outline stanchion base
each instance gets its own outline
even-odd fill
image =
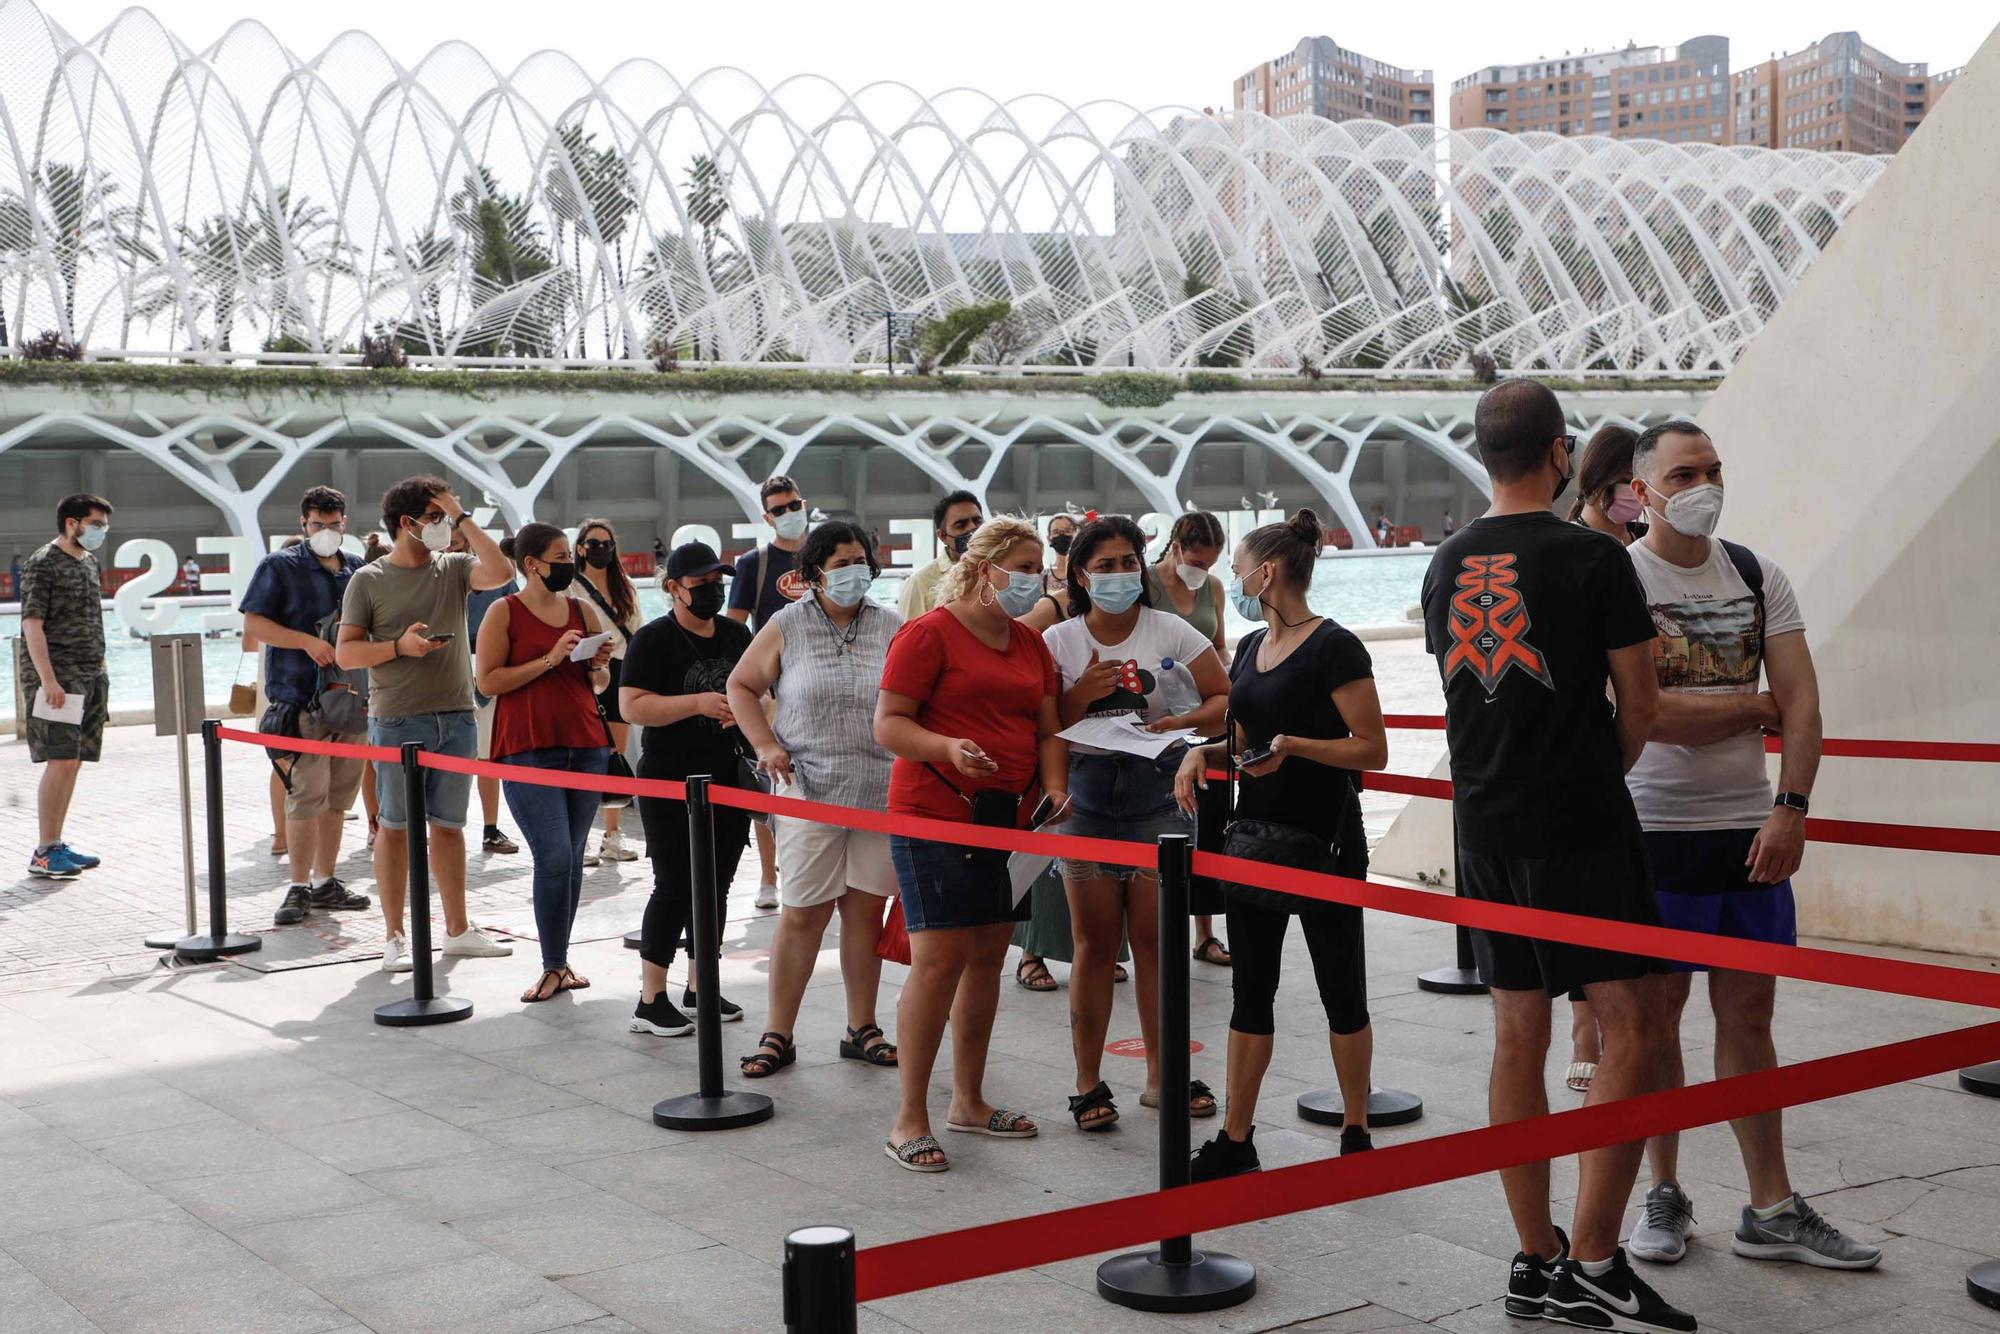
[[[1475,970],[1448,967],[1430,971],[1419,975],[1416,983],[1420,989],[1440,994],[1459,995],[1472,995],[1485,994],[1488,989],[1479,979]]]
[[[642,949],[643,932],[639,930],[632,930],[623,935],[623,944],[626,949],[637,950]]]
[[[174,947],[180,959],[193,962],[205,962],[221,957],[249,953],[261,949],[261,938],[230,933],[218,937],[211,935],[193,935],[180,940]]]
[[[183,927],[154,933],[144,938],[143,942],[144,948],[156,950],[177,950],[182,941],[190,938],[188,931]]]
[[[1966,1283],[1968,1293],[1976,1302],[1991,1308],[2000,1309],[2000,1261],[1989,1261],[1973,1267],[1967,1274]]]
[[[1375,1089],[1370,1092],[1366,1122],[1370,1128],[1391,1127],[1415,1122],[1423,1116],[1424,1106],[1421,1098],[1408,1092],[1392,1089]],[[1309,1091],[1297,1098],[1297,1113],[1302,1119],[1319,1124],[1338,1126],[1344,1123],[1344,1105],[1339,1089]]]
[[[1248,1301],[1256,1292],[1256,1273],[1252,1263],[1224,1253],[1194,1249],[1189,1265],[1163,1264],[1158,1251],[1126,1253],[1103,1262],[1097,1270],[1097,1293],[1108,1302],[1144,1312],[1187,1313],[1225,1309]]]
[[[455,996],[443,996],[426,1000],[412,997],[402,999],[379,1006],[374,1012],[375,1022],[387,1026],[424,1026],[452,1022],[469,1018],[473,1011],[473,1004],[469,999]]]
[[[2000,1098],[2000,1061],[1960,1070],[1958,1077],[1961,1087],[1967,1091],[1991,1097]]]
[[[756,1124],[770,1119],[775,1112],[772,1098],[759,1093],[725,1090],[718,1097],[708,1098],[696,1093],[670,1098],[657,1103],[652,1113],[655,1124],[664,1128],[689,1131],[725,1130]]]

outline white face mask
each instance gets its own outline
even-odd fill
[[[449,547],[451,540],[451,523],[443,518],[421,527],[418,535],[423,547],[432,552],[441,552]]]
[[[1178,576],[1189,590],[1199,590],[1205,585],[1209,577],[1210,571],[1204,568],[1180,562],[1175,567]]]
[[[325,559],[333,558],[340,552],[343,536],[340,531],[331,529],[321,529],[309,535],[306,540],[309,547],[316,556]]]
[[[108,527],[96,525],[85,525],[80,531],[76,539],[77,543],[85,550],[93,552],[102,547],[108,536]]]
[[[1672,528],[1685,537],[1698,538],[1710,536],[1718,525],[1724,499],[1723,487],[1714,483],[1702,483],[1676,493],[1667,499],[1663,509],[1653,510]],[[1649,489],[1649,494],[1657,498],[1658,493]]]
[[[802,509],[795,511],[789,511],[778,516],[773,526],[776,533],[780,539],[787,541],[797,540],[805,535],[809,526],[809,515]]]

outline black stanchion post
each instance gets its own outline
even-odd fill
[[[199,962],[255,951],[263,944],[258,937],[229,933],[227,928],[226,889],[226,858],[224,842],[220,722],[205,719],[202,726],[205,790],[207,854],[209,883],[209,932],[205,935],[190,935],[175,946],[176,956],[186,961]]]
[[[1958,1077],[1961,1087],[1967,1091],[1991,1097],[2000,1098],[2000,1062],[1994,1062],[1961,1070]]]
[[[375,1010],[375,1022],[388,1026],[420,1026],[451,1022],[469,1017],[473,1007],[469,998],[436,996],[431,944],[430,877],[428,865],[428,826],[424,776],[420,760],[422,746],[410,741],[401,745],[401,762],[405,787],[407,890],[406,898],[413,979],[413,996],[382,1005]]]
[[[698,1092],[666,1099],[655,1105],[653,1119],[660,1127],[690,1131],[730,1129],[762,1122],[774,1114],[773,1100],[764,1094],[729,1090],[723,1084],[719,999],[719,969],[720,921],[714,839],[713,807],[709,797],[710,776],[702,775],[686,779],[686,801],[690,830],[692,947],[689,964],[697,991],[696,1022],[700,1086]]]
[[[2000,1310],[2000,1261],[1988,1261],[1973,1267],[1967,1274],[1966,1283],[1968,1295],[1984,1306]]]
[[[1159,1022],[1161,1086],[1159,1125],[1159,1186],[1165,1190],[1189,1184],[1191,1137],[1187,1091],[1189,1080],[1189,885],[1193,839],[1188,834],[1169,834],[1159,838]],[[1189,1235],[1164,1238],[1157,1250],[1127,1253],[1105,1261],[1097,1271],[1098,1295],[1115,1304],[1144,1311],[1178,1313],[1219,1310],[1245,1302],[1256,1293],[1255,1266],[1235,1256],[1196,1249]]]
[[[1419,975],[1418,984],[1420,989],[1440,994],[1463,995],[1484,995],[1488,989],[1478,978],[1469,930],[1463,926],[1456,926],[1455,931],[1456,966],[1436,969]],[[1463,881],[1459,870],[1454,819],[1453,836],[1454,894]]]
[[[858,1320],[855,1265],[855,1235],[849,1228],[834,1226],[811,1226],[793,1230],[785,1239],[783,1270],[783,1316],[786,1334],[856,1334]]]

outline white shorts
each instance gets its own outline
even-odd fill
[[[897,893],[897,880],[890,856],[890,841],[887,835],[823,824],[792,817],[775,817],[775,844],[780,873],[780,902],[785,907],[807,907],[836,901],[851,888],[886,897]]]
[[[481,761],[489,761],[491,757],[491,747],[497,699],[490,698],[483,704],[477,705],[474,712],[477,736],[476,758]]]

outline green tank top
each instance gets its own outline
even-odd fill
[[[1172,602],[1162,582],[1156,565],[1147,565],[1146,570],[1147,584],[1155,609],[1180,616],[1206,639],[1214,641],[1220,628],[1220,616],[1214,595],[1207,584],[1195,591],[1194,605],[1190,611],[1182,613]]]

